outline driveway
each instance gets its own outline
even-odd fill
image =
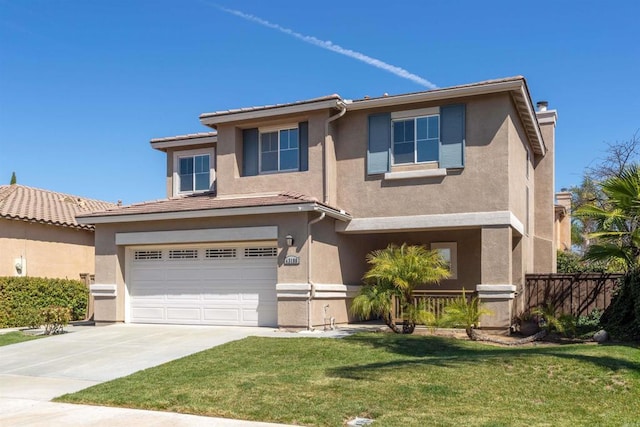
[[[117,324],[103,327],[68,327],[71,333],[0,347],[0,425],[84,425],[129,425],[134,424],[171,425],[213,425],[217,426],[264,425],[268,424],[229,420],[117,408],[102,408],[80,405],[70,405],[48,402],[52,398],[120,377],[204,350],[209,348],[252,335],[269,336],[282,336],[287,334],[268,328],[152,325]],[[136,416],[144,417],[136,422]]]

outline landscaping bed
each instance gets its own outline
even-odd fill
[[[338,426],[357,416],[375,419],[378,426],[471,425],[505,425],[514,426],[547,425],[620,425],[640,422],[640,416],[629,409],[635,407],[640,399],[640,350],[634,345],[538,345],[522,347],[500,347],[438,336],[411,336],[381,333],[362,333],[341,339],[296,338],[292,339],[252,337],[227,344],[116,380],[61,397],[59,401],[159,410],[251,420],[320,426]]]

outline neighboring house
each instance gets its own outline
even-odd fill
[[[151,140],[151,147],[167,153],[166,199],[77,217],[80,223],[96,225],[96,284],[93,289],[97,322],[121,322],[272,326],[301,328],[349,320],[348,307],[367,268],[365,254],[393,243],[421,244],[441,251],[450,261],[452,276],[433,289],[475,291],[495,314],[484,321],[483,326],[504,328],[510,325],[514,295],[522,290],[525,273],[555,272],[554,199],[554,137],[557,112],[546,110],[546,102],[535,112],[524,77],[514,77],[421,92],[351,101],[335,95],[298,102],[201,114],[200,122],[216,131]]]
[[[571,251],[571,208],[572,196],[570,192],[560,192],[556,194],[557,205],[555,205],[555,224],[556,248],[561,251]]]
[[[25,276],[80,279],[80,274],[93,272],[95,267],[94,254],[94,226],[87,224],[79,224],[75,219],[75,215],[116,207],[115,204],[14,184],[0,186],[0,276]]]

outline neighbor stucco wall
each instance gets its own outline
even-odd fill
[[[80,273],[94,273],[94,235],[92,231],[14,220],[0,219],[0,276],[12,276],[16,275],[15,264],[15,259],[22,256],[26,261],[26,275],[36,277],[80,279]]]

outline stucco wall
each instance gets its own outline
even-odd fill
[[[441,178],[426,178],[402,180],[384,180],[383,174],[367,175],[366,166],[368,115],[373,113],[392,110],[384,109],[348,112],[341,120],[337,130],[336,147],[338,186],[338,206],[356,217],[367,217],[415,215],[468,212],[481,212],[508,209],[508,152],[509,118],[511,103],[509,95],[499,95],[456,100],[455,103],[466,103],[466,134],[465,167],[459,171],[450,170],[451,175]],[[422,103],[397,107],[396,111],[408,110],[443,105],[436,103]]]
[[[117,284],[117,297],[113,298],[96,300],[96,320],[105,321],[124,321],[126,266],[125,247],[115,245],[115,239],[116,233],[155,231],[195,230],[201,229],[270,226],[278,226],[278,245],[280,249],[278,257],[278,283],[307,283],[307,226],[308,214],[279,214],[277,215],[261,215],[194,219],[179,221],[155,221],[132,223],[108,224],[98,224],[96,228],[96,284]],[[284,266],[284,260],[287,255],[300,255],[301,261],[299,265]],[[294,246],[290,248],[286,247],[285,238],[287,234],[291,234],[295,241]]]
[[[535,228],[534,251],[534,273],[545,273],[556,272],[556,245],[554,233],[554,222],[555,218],[554,205],[554,198],[555,184],[554,180],[555,168],[555,123],[544,123],[539,126],[547,149],[546,155],[541,158],[536,158],[535,165],[535,193],[534,214]]]
[[[324,131],[325,121],[329,116],[329,111],[320,111],[301,116],[297,115],[280,117],[268,122],[259,122],[224,124],[218,126],[217,159],[217,194],[221,196],[239,194],[282,191],[292,191],[315,197],[319,200],[323,200],[323,163],[322,142],[324,138]],[[295,172],[275,173],[253,176],[242,176],[242,129],[259,127],[263,125],[273,126],[278,124],[296,123],[308,121],[309,129],[308,172]]]
[[[16,272],[15,267],[15,259],[23,256],[26,261],[26,275],[36,277],[43,277],[80,279],[80,273],[94,273],[94,233],[91,231],[13,220],[0,219],[0,276],[14,276]]]

